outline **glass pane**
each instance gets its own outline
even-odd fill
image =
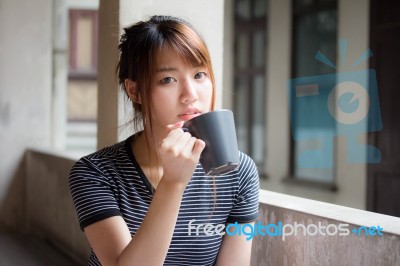
[[[239,69],[244,69],[248,67],[249,65],[249,39],[248,34],[242,34],[238,36],[237,51],[237,65]]]
[[[316,0],[320,3],[333,3],[337,0]]]
[[[310,6],[312,3],[313,5],[313,0],[294,0],[294,6],[297,10],[297,8],[302,8]]]
[[[324,11],[309,15],[299,18],[296,24],[296,44],[295,49],[296,61],[295,70],[296,76],[305,76],[322,74],[333,73],[336,70],[314,59],[315,55],[319,50],[322,53],[335,64],[336,54],[337,17],[337,13],[335,9],[330,11]]]
[[[263,161],[265,161],[264,154],[264,141],[265,137],[264,128],[265,101],[264,95],[265,87],[264,76],[258,74],[253,81],[253,88],[252,111],[253,118],[252,133],[252,157],[258,165],[263,164]]]
[[[323,150],[321,144],[314,140],[314,141],[295,142],[296,157],[295,158],[295,173],[296,179],[311,181],[323,182],[328,183],[332,183],[334,179],[334,172],[333,168],[311,168],[299,167],[297,163],[302,163],[303,157],[303,153],[312,150],[316,151],[313,163],[317,164],[321,164],[324,159],[326,159],[326,154]],[[313,134],[320,134],[322,137],[325,133],[321,130],[314,130]]]
[[[250,0],[236,0],[235,3],[235,13],[237,17],[237,18],[247,20],[251,18],[250,7]]]
[[[93,42],[93,22],[91,17],[87,16],[83,16],[78,18],[77,23],[77,44],[76,63],[78,69],[93,69],[92,57],[93,51],[92,52]]]
[[[294,140],[294,174],[298,179],[311,180],[325,182],[332,182],[334,175],[334,142],[336,130],[335,125],[335,121],[330,115],[327,104],[327,100],[329,96],[330,90],[326,88],[326,75],[323,81],[317,76],[312,76],[298,80],[298,85],[295,85],[295,91],[292,90],[290,110],[291,108],[292,132]],[[304,91],[305,86],[314,85],[319,84],[320,81],[322,85],[315,92],[306,94],[295,94],[301,89]]]
[[[243,152],[247,153],[248,151],[247,146],[248,148],[248,112],[249,108],[248,103],[248,90],[249,92],[248,83],[248,78],[236,78],[236,82],[237,86],[235,89],[236,93],[235,94],[235,123],[239,149]]]
[[[255,18],[257,18],[262,17],[266,15],[266,11],[267,5],[268,0],[254,0],[254,7],[253,5],[254,10],[253,13]]]
[[[327,182],[333,182],[334,176],[334,138],[336,130],[334,121],[329,114],[327,103],[329,90],[324,90],[324,85],[318,86],[322,82],[326,82],[327,76],[325,76],[324,81],[318,78],[322,74],[335,73],[335,69],[316,60],[315,55],[319,51],[323,54],[335,65],[336,63],[337,10],[329,10],[308,14],[298,18],[295,24],[295,45],[294,49],[295,57],[295,77],[306,77],[306,84],[298,84],[299,89],[304,88],[309,85],[317,85],[319,89],[314,93],[299,95],[292,95],[291,100],[291,107],[292,131],[294,139],[294,175],[299,179]]]
[[[265,34],[264,31],[260,30],[256,32],[255,32],[253,36],[253,41],[252,45],[253,47],[252,52],[253,66],[256,67],[263,67],[265,63],[266,58],[265,57],[265,50],[266,50],[264,38]]]

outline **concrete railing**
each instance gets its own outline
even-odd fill
[[[291,225],[298,224],[297,235],[287,235],[283,241],[282,236],[262,236],[258,235],[253,238],[252,261],[251,266],[281,265],[398,265],[400,258],[400,218],[393,217],[302,198],[261,190],[260,195],[260,224],[265,226],[270,224],[277,225],[281,222],[285,232],[289,232]],[[88,243],[79,227],[75,211],[68,188],[68,175],[71,168],[78,156],[68,156],[47,151],[29,150],[26,155],[27,181],[27,225],[31,232],[44,238],[76,260],[78,264],[86,265],[89,252]],[[313,235],[316,229],[312,224],[319,226],[326,235],[318,233],[312,236],[303,235],[303,229],[300,224],[307,228]],[[365,235],[366,229],[374,226],[383,228],[383,236],[371,229],[369,233],[377,235]],[[338,235],[344,229],[348,229],[348,235]],[[267,230],[272,235],[275,231],[272,225]],[[353,229],[359,230],[354,235]]]
[[[40,237],[55,246],[68,256],[75,260],[77,265],[87,265],[87,260],[90,252],[88,242],[83,233],[79,227],[77,218],[69,190],[68,180],[69,172],[74,163],[79,157],[51,151],[27,150],[26,155],[26,207],[27,231],[32,234]]]
[[[260,197],[260,221],[263,226],[279,224],[280,221],[287,232],[293,231],[292,235],[286,236],[284,242],[282,236],[257,236],[253,238],[252,261],[251,266],[280,265],[347,265],[351,266],[358,265],[382,265],[386,266],[393,265],[399,265],[400,259],[400,218],[360,210],[292,196],[261,190]],[[313,235],[303,235],[304,227]],[[277,232],[270,226],[268,231],[272,235]],[[382,235],[377,231],[378,227],[383,228]],[[297,236],[294,231],[297,222]],[[317,227],[321,228],[320,232],[316,231]]]

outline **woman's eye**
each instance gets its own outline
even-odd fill
[[[174,82],[176,80],[172,77],[165,77],[167,78],[163,78],[161,81],[162,84],[166,84]]]
[[[196,74],[194,78],[197,79],[201,79],[205,77],[206,77],[207,74],[204,72],[200,72]]]

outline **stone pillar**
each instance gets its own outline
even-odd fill
[[[99,7],[99,26],[98,59],[98,88],[97,135],[97,147],[100,148],[116,143],[118,136],[118,90],[117,81],[115,73],[115,68],[117,63],[118,55],[117,49],[119,38],[119,1],[115,1],[101,0]]]
[[[67,86],[68,64],[68,9],[65,0],[55,0],[53,4],[53,51],[52,100],[52,126],[51,143],[54,148],[61,149],[65,148],[67,114]]]
[[[358,58],[362,54],[369,48],[369,0],[360,0],[352,1],[338,0],[338,38],[346,39],[348,42],[346,61],[341,63],[339,48],[337,51],[337,60],[338,72],[358,71],[368,69],[368,59],[355,68],[351,66]],[[337,183],[340,190],[340,199],[337,204],[342,204],[353,207],[362,209],[366,209],[366,184],[367,166],[365,163],[355,164],[348,164],[347,157],[349,153],[347,150],[348,141],[346,136],[337,138],[337,146],[336,161]],[[359,135],[358,144],[362,145],[367,143],[367,134]],[[367,150],[364,146],[365,158],[367,158]]]
[[[274,182],[279,182],[284,177],[288,176],[289,165],[290,137],[288,101],[286,87],[286,82],[290,76],[291,58],[291,1],[287,0],[270,0],[268,8],[268,31],[267,58],[267,81],[266,114],[267,142],[268,152],[266,162],[266,172]]]

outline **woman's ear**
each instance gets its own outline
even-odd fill
[[[136,103],[141,104],[141,99],[138,91],[137,84],[137,83],[129,79],[125,79],[124,84],[126,91],[129,97],[132,101]]]

